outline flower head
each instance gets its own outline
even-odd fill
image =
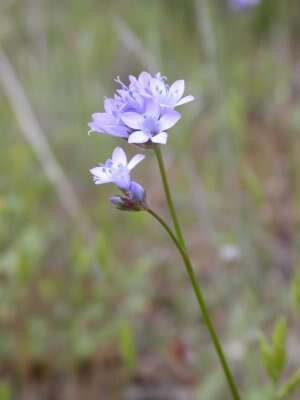
[[[123,192],[124,196],[123,197],[117,196],[110,197],[110,201],[119,208],[126,209],[131,209],[135,211],[143,208],[145,204],[145,192],[141,185],[131,180],[130,173],[133,168],[145,158],[145,156],[141,154],[135,155],[128,163],[126,154],[121,147],[116,147],[113,152],[111,159],[108,159],[104,164],[100,164],[90,170],[94,180],[95,184],[113,183]]]
[[[236,9],[240,9],[252,6],[256,6],[260,1],[261,0],[230,0],[230,3],[232,7]]]
[[[142,72],[137,78],[133,76],[129,76],[129,84],[127,87],[119,78],[116,80],[121,86],[116,92],[113,98],[109,98],[105,99],[104,104],[105,113],[92,113],[92,119],[89,124],[90,131],[107,134],[120,137],[127,139],[129,143],[141,144],[145,145],[153,143],[167,143],[167,130],[174,126],[181,116],[174,108],[194,100],[193,96],[183,96],[185,85],[183,80],[179,80],[170,85],[166,84],[166,78],[159,73],[153,76],[147,72]]]
[[[162,115],[159,105],[153,101],[149,101],[146,105],[145,112],[141,114],[136,112],[124,112],[121,118],[126,125],[132,129],[132,131],[128,139],[129,143],[143,144],[148,142],[165,144],[167,141],[167,135],[166,130],[174,126],[181,117],[181,114],[171,109],[166,110]]]
[[[139,92],[145,97],[155,99],[160,106],[163,107],[173,108],[184,104],[194,100],[194,97],[190,95],[188,96],[182,97],[185,89],[185,84],[184,80],[176,80],[170,87],[166,82],[166,77],[164,77],[159,73],[153,76],[147,72],[142,72],[137,79],[131,75],[129,78],[132,85],[136,87]]]

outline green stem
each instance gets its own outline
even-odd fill
[[[163,159],[160,147],[156,146],[154,149],[155,154],[157,159],[161,177],[169,209],[178,240],[182,248],[186,249],[184,238],[178,221],[170,190],[167,178]]]
[[[189,257],[186,251],[185,241],[178,221],[172,198],[164,165],[162,154],[159,145],[154,149],[158,163],[161,177],[169,209],[172,219],[176,234],[176,236],[162,218],[153,211],[147,208],[147,210],[164,228],[175,244],[182,257],[197,300],[212,341],[220,361],[234,400],[240,400],[239,394],[229,367],[217,335],[211,320],[209,314],[202,292],[199,286]]]
[[[217,335],[211,320],[209,314],[204,298],[193,269],[190,259],[185,250],[181,245],[179,241],[165,221],[157,214],[151,209],[147,208],[147,212],[153,216],[163,227],[170,237],[176,246],[182,258],[192,285],[195,294],[198,302],[199,307],[202,313],[203,318],[206,324],[213,343],[217,354],[221,363],[225,376],[231,391],[232,397],[235,400],[240,400],[240,397],[228,364]]]

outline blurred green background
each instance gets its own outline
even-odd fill
[[[103,111],[103,96],[111,96],[116,87],[114,79],[118,74],[125,82],[128,75],[147,70],[168,76],[169,81],[186,79],[186,93],[196,96],[196,101],[182,108],[183,118],[171,133],[164,150],[171,185],[196,271],[209,303],[210,310],[244,399],[253,400],[273,399],[274,387],[267,364],[259,349],[260,336],[270,337],[274,324],[282,317],[286,318],[286,361],[279,380],[283,381],[300,367],[300,280],[297,276],[300,265],[300,190],[300,46],[300,0],[265,0],[256,6],[235,11],[226,0],[0,0],[0,131],[0,400],[21,399],[223,400],[229,398],[224,378],[197,307],[181,261],[169,240],[154,221],[142,213],[130,214],[117,211],[107,203],[107,196],[114,193],[113,187],[98,187],[92,184],[88,169],[107,158],[118,141],[108,136],[87,135],[87,124],[92,112]],[[134,174],[146,189],[153,208],[168,217],[155,159],[149,151],[145,161]],[[295,391],[285,398],[298,399],[300,394]],[[131,155],[136,149],[123,145]]]

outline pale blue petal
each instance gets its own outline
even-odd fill
[[[192,95],[188,95],[188,96],[183,97],[181,100],[176,103],[176,106],[179,106],[185,104],[194,100],[194,97]]]
[[[149,137],[145,132],[141,131],[136,131],[131,134],[130,135],[128,139],[128,143],[146,143],[149,139]]]
[[[122,148],[120,147],[116,147],[113,152],[112,155],[112,159],[113,163],[117,165],[121,165],[126,166],[127,164],[127,159],[126,154]]]
[[[151,75],[147,72],[144,71],[139,74],[138,80],[142,86],[143,85],[145,88],[148,85],[151,78]]]
[[[175,111],[167,111],[160,119],[160,127],[162,131],[166,130],[170,128],[176,124],[181,117],[180,113],[179,113]]]
[[[144,160],[145,156],[141,154],[138,154],[134,156],[129,162],[127,166],[130,171],[139,163]]]
[[[152,137],[151,140],[153,143],[162,144],[166,144],[168,136],[166,132],[162,132]]]
[[[123,122],[129,127],[133,129],[140,129],[142,124],[144,120],[143,116],[135,112],[126,112],[120,116]]]
[[[145,113],[146,117],[149,117],[153,119],[158,119],[160,114],[160,109],[159,104],[158,104],[153,101],[149,101],[146,106],[146,110]]]
[[[128,190],[130,183],[131,182],[129,172],[127,168],[125,168],[115,172],[112,177],[112,182],[121,189],[124,190]]]
[[[133,200],[135,202],[140,203],[144,201],[145,199],[145,191],[143,187],[141,185],[134,181],[132,181],[129,188],[129,193],[131,200]]]
[[[169,91],[169,95],[174,99],[175,103],[182,97],[185,89],[185,84],[184,80],[177,80],[170,86]]]
[[[107,172],[106,174],[105,169],[106,168],[98,166],[100,167],[95,167],[91,169],[90,168],[90,173],[96,178],[102,179],[106,179],[107,177]]]

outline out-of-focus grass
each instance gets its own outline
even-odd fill
[[[184,225],[190,249],[212,313],[240,386],[248,399],[265,399],[268,389],[256,344],[260,331],[267,331],[279,314],[288,314],[290,335],[299,346],[296,323],[289,307],[289,281],[299,262],[299,93],[299,1],[264,0],[258,8],[233,12],[224,1],[158,1],[72,1],[2,0],[0,7],[0,45],[10,59],[54,151],[98,233],[92,248],[88,247],[61,207],[50,184],[16,121],[14,109],[0,88],[0,166],[2,171],[0,181],[0,357],[4,364],[12,362],[15,370],[23,372],[34,362],[50,364],[51,368],[67,371],[111,345],[115,347],[130,375],[144,362],[144,353],[152,353],[163,359],[179,340],[191,357],[183,360],[195,380],[200,399],[223,399],[224,382],[204,328],[199,321],[197,309],[186,277],[172,246],[155,224],[143,215],[130,215],[113,210],[105,199],[111,188],[94,187],[88,174],[89,167],[106,158],[117,141],[104,136],[87,136],[87,123],[91,113],[102,109],[103,96],[112,95],[116,74],[125,80],[127,75],[152,67],[151,63],[171,80],[186,78],[187,92],[195,95],[197,101],[182,109],[183,118],[171,134],[169,143],[165,148],[170,178],[181,220]],[[152,155],[147,153],[147,159],[136,175],[142,181],[155,208],[166,213],[158,175]],[[124,33],[124,24],[140,44],[137,48]],[[299,362],[296,356],[290,358],[287,370],[295,368]]]

